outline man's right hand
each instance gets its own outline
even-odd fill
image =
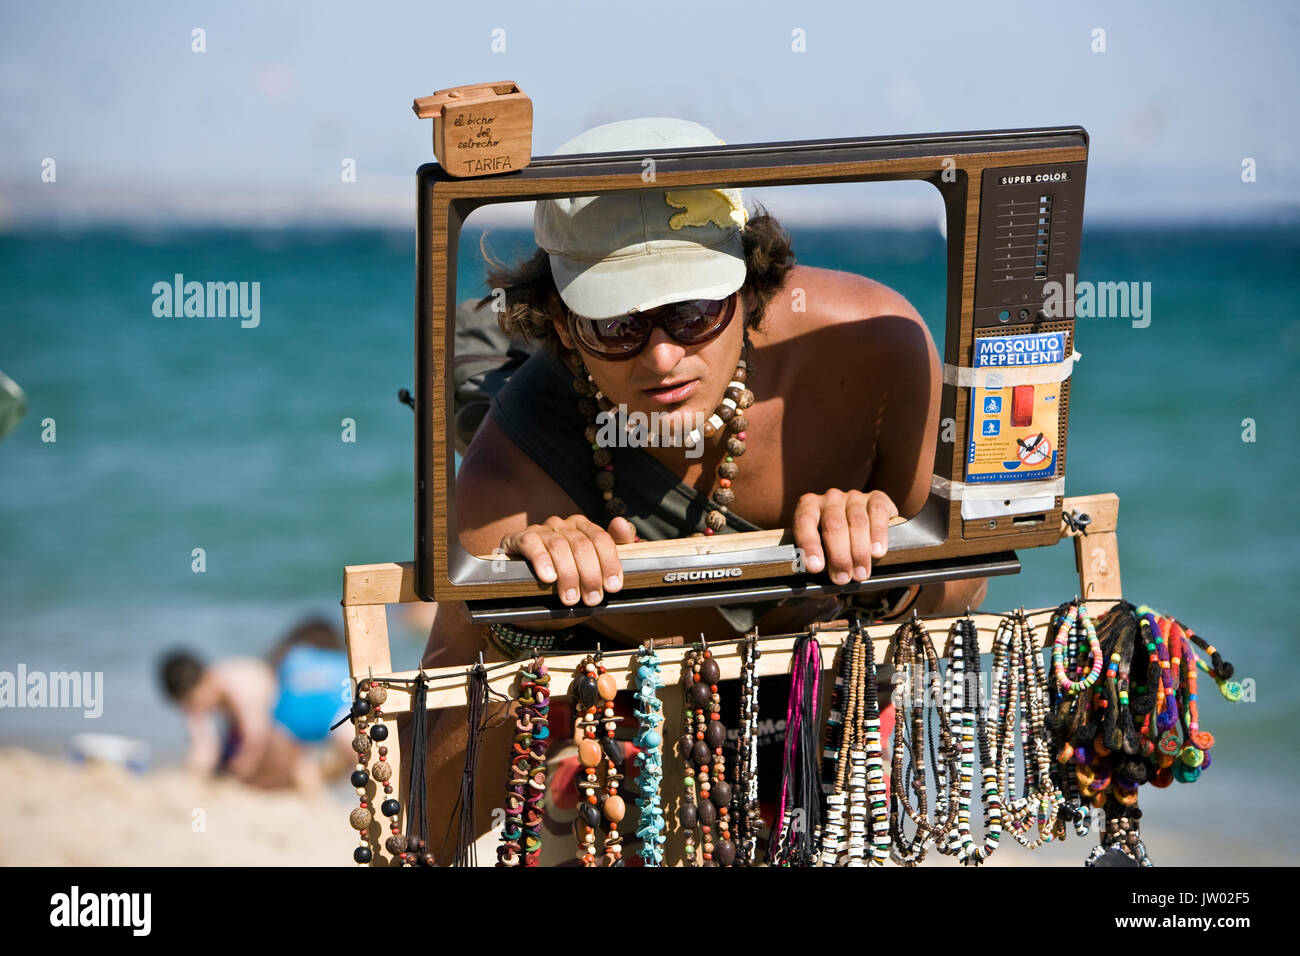
[[[616,545],[632,543],[636,536],[634,526],[622,516],[612,519],[607,531],[581,514],[565,519],[553,515],[542,524],[531,526],[503,538],[499,547],[508,554],[522,557],[529,561],[535,575],[544,583],[555,583],[557,594],[563,604],[574,605],[581,601],[590,607],[601,602],[605,592],[616,592],[621,589],[623,578]]]

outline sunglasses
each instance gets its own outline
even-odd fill
[[[660,327],[677,344],[688,347],[698,346],[713,340],[725,330],[735,315],[737,295],[733,294],[722,300],[696,300],[673,303],[645,312],[633,312],[605,319],[589,319],[568,311],[570,331],[581,348],[593,357],[606,361],[623,361],[632,359],[642,351],[650,338],[653,328]]]

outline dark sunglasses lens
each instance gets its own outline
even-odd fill
[[[707,340],[721,332],[729,321],[733,311],[733,298],[722,300],[702,300],[678,304],[665,319],[665,330],[675,339],[684,344],[696,344]]]
[[[644,344],[649,330],[649,322],[638,316],[621,316],[607,319],[591,319],[575,317],[575,330],[581,343],[594,353],[612,356],[621,356],[634,351]]]

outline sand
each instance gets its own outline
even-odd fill
[[[292,791],[260,791],[229,779],[204,778],[176,766],[137,774],[112,764],[77,764],[15,748],[0,748],[0,798],[22,824],[0,829],[0,865],[91,866],[219,866],[238,865],[355,866],[349,857],[356,838],[348,823],[349,804],[336,792],[324,792],[309,797]]]
[[[0,748],[0,798],[21,823],[0,829],[0,865],[181,866],[355,866],[350,859],[356,833],[348,826],[349,790],[341,779],[329,790],[308,796],[297,792],[256,790],[231,779],[203,778],[175,766],[137,774],[112,764],[78,764],[16,748]],[[1197,825],[1191,834],[1178,831],[1167,818],[1163,825],[1143,825],[1145,842],[1158,865],[1295,865],[1284,848],[1264,849]],[[1096,839],[1071,837],[1065,842],[1030,852],[1009,838],[990,861],[990,866],[1080,866]],[[495,834],[486,834],[479,845],[479,860],[489,866],[494,860]],[[925,866],[956,866],[955,861],[932,853]]]

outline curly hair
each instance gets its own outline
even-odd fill
[[[557,352],[562,347],[553,322],[564,315],[564,307],[553,280],[548,253],[540,248],[530,257],[510,266],[496,260],[480,245],[488,267],[486,283],[491,292],[479,301],[480,308],[492,301],[496,290],[503,290],[506,307],[498,316],[500,327],[509,335]],[[759,329],[769,303],[784,282],[795,261],[791,239],[778,220],[759,205],[741,233],[746,267],[746,279],[741,291],[747,329]]]

